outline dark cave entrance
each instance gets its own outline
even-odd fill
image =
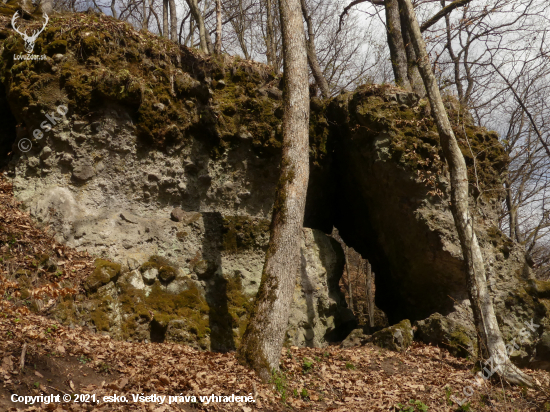
[[[163,326],[157,321],[153,319],[150,324],[150,342],[163,343],[165,340],[167,330],[167,326]]]
[[[454,225],[449,211],[446,215],[437,205],[426,205],[427,189],[412,178],[411,171],[401,166],[393,159],[383,156],[390,139],[386,133],[373,130],[353,132],[344,124],[339,126],[334,121],[327,143],[326,157],[321,160],[310,160],[310,173],[304,226],[320,230],[330,235],[333,227],[337,228],[343,242],[369,261],[375,274],[375,305],[386,314],[390,326],[408,318],[411,322],[424,319],[436,312],[446,315],[453,311],[455,302],[467,298],[466,278],[462,260],[451,254],[442,242],[441,235]],[[436,216],[433,224],[438,225],[436,230],[427,223],[432,216]]]

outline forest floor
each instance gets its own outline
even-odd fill
[[[55,322],[46,315],[57,299],[68,293],[77,293],[78,286],[93,270],[93,258],[85,253],[66,248],[37,226],[13,197],[11,184],[0,177],[0,380],[0,411],[30,410],[67,411],[189,411],[194,410],[217,411],[390,411],[394,412],[477,411],[550,411],[550,372],[525,370],[540,385],[535,390],[507,385],[496,378],[486,381],[474,378],[474,361],[454,358],[444,349],[416,343],[400,354],[371,345],[344,349],[338,346],[322,348],[284,348],[280,370],[269,384],[262,383],[253,372],[238,364],[234,353],[202,352],[182,345],[166,343],[134,343],[118,341],[79,327],[70,329]],[[31,405],[11,402],[13,394],[20,396],[59,395],[59,401]],[[32,284],[27,298],[23,298],[14,277],[18,270],[31,275]],[[222,397],[208,403],[199,396],[250,396],[255,402],[228,402]],[[36,256],[49,256],[57,265],[53,273],[36,265]],[[462,408],[452,401],[453,396],[464,401]],[[33,309],[33,298],[45,303]],[[143,396],[149,399],[134,401],[134,396]],[[69,280],[74,287],[64,287]],[[103,399],[115,395],[119,398]]]

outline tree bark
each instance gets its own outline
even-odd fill
[[[330,97],[330,91],[329,86],[319,64],[315,47],[315,33],[314,33],[312,20],[307,8],[306,0],[301,0],[301,7],[303,16],[306,23],[308,36],[306,41],[308,62],[317,85],[321,91],[322,97],[326,99]]]
[[[200,48],[203,53],[207,54],[211,54],[213,51],[213,49],[209,34],[206,29],[203,16],[198,4],[197,0],[186,0],[194,19],[197,24],[199,28],[199,32]]]
[[[222,19],[221,0],[216,0],[216,31],[215,52],[217,55],[221,54],[222,36]]]
[[[43,0],[40,4],[40,8],[43,13],[50,14],[53,10],[53,0]]]
[[[413,91],[422,98],[426,96],[426,91],[419,71],[417,55],[413,46],[410,31],[409,22],[405,14],[404,8],[401,0],[399,0],[399,8],[401,24],[401,30],[407,58],[407,68],[408,78]]]
[[[483,258],[481,251],[473,226],[473,222],[468,203],[468,181],[466,164],[454,134],[440,94],[434,74],[431,68],[429,60],[413,6],[410,0],[402,0],[404,14],[408,22],[412,41],[416,53],[419,58],[419,69],[429,98],[433,116],[440,136],[441,147],[449,167],[451,182],[451,209],[459,237],[464,259],[468,269],[468,289],[476,327],[479,336],[478,345],[480,355],[489,355],[496,365],[499,374],[510,382],[517,384],[533,385],[531,379],[511,363],[495,315],[492,300],[489,294]]]
[[[401,21],[399,13],[399,7],[398,0],[385,0],[386,24],[387,36],[390,53],[391,61],[395,79],[395,83],[407,90],[412,91],[412,87],[408,78],[407,61],[407,56],[401,30]]]
[[[272,4],[271,0],[267,0],[266,3],[267,14],[266,41],[267,52],[266,55],[268,65],[272,65],[277,73],[278,69],[276,66],[276,61],[274,39],[273,19],[272,12]]]
[[[148,24],[147,11],[147,5],[146,0],[143,0],[142,9],[142,29],[147,29]]]
[[[116,7],[116,0],[112,0],[111,3],[110,7],[112,15],[116,20],[118,17],[117,11],[115,5]]]
[[[170,20],[170,39],[175,42],[177,42],[177,15],[176,4],[175,0],[169,0]]]
[[[307,55],[300,3],[299,0],[279,0],[280,17],[282,26],[285,83],[283,99],[284,112],[283,119],[283,150],[281,164],[281,173],[275,195],[269,243],[260,286],[252,313],[238,352],[239,361],[254,369],[264,381],[268,381],[273,371],[278,369],[280,356],[287,328],[297,275],[301,264],[300,253],[301,238],[309,173],[309,93]]]
[[[512,187],[510,183],[508,178],[505,179],[506,200],[506,204],[508,212],[509,220],[509,237],[519,243],[523,242],[522,241],[517,217],[517,208],[514,204],[512,197]]]
[[[163,0],[163,17],[162,21],[163,27],[162,36],[168,38],[169,32],[168,11],[168,6],[169,0]]]
[[[423,32],[428,29],[439,21],[443,17],[448,17],[451,12],[456,8],[465,6],[473,0],[455,0],[450,4],[444,7],[421,26],[420,30]]]

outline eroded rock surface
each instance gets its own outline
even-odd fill
[[[113,31],[101,31],[93,16],[86,16],[69,32],[52,20],[34,52],[47,54],[47,61],[15,62],[11,59],[0,60],[4,90],[0,95],[0,107],[10,107],[0,126],[1,152],[15,152],[9,167],[15,193],[37,219],[49,225],[58,241],[121,264],[120,273],[103,285],[90,284],[89,297],[70,304],[83,306],[96,328],[130,339],[173,339],[222,350],[233,348],[242,324],[244,303],[257,289],[264,255],[281,151],[281,80],[259,63],[207,58],[152,35],[137,32],[122,23],[112,22]],[[329,233],[335,225],[346,243],[370,260],[376,273],[377,306],[387,313],[390,323],[421,320],[440,312],[440,326],[454,321],[468,331],[471,321],[463,259],[449,206],[449,180],[427,101],[390,86],[367,85],[329,100],[311,99],[310,150],[311,171],[305,225]],[[513,358],[526,363],[546,354],[550,304],[547,284],[534,284],[525,251],[497,228],[507,159],[496,134],[472,125],[449,105],[452,124],[462,124],[457,134],[469,167],[475,226],[485,259],[498,320],[507,342],[532,321],[540,326]],[[331,329],[346,321],[346,310],[331,289],[339,275],[338,251],[315,230],[304,237],[303,257],[306,266],[297,289],[289,339],[298,344],[318,345]],[[42,139],[33,139],[33,133],[51,112],[59,119]],[[21,38],[15,35],[5,42],[4,54],[22,52]],[[25,154],[17,149],[16,139],[31,138],[33,147]],[[70,110],[63,116],[54,113],[61,103]],[[65,45],[60,51],[46,47],[55,42]],[[105,273],[97,279],[100,283],[110,275]],[[73,321],[68,309],[65,320]]]

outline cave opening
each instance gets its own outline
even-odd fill
[[[426,186],[418,183],[413,177],[413,173],[387,154],[392,137],[384,131],[364,130],[351,131],[348,126],[334,122],[327,140],[327,156],[320,162],[310,161],[310,175],[304,225],[330,234],[333,228],[337,229],[344,245],[353,249],[369,262],[375,275],[375,306],[385,313],[390,326],[408,318],[412,322],[425,319],[436,312],[446,315],[453,311],[455,303],[467,298],[466,275],[460,253],[455,250],[454,225],[450,211],[428,196]]]
[[[162,326],[159,322],[154,319],[153,319],[150,324],[150,342],[163,343],[165,340],[167,330],[167,326]]]

